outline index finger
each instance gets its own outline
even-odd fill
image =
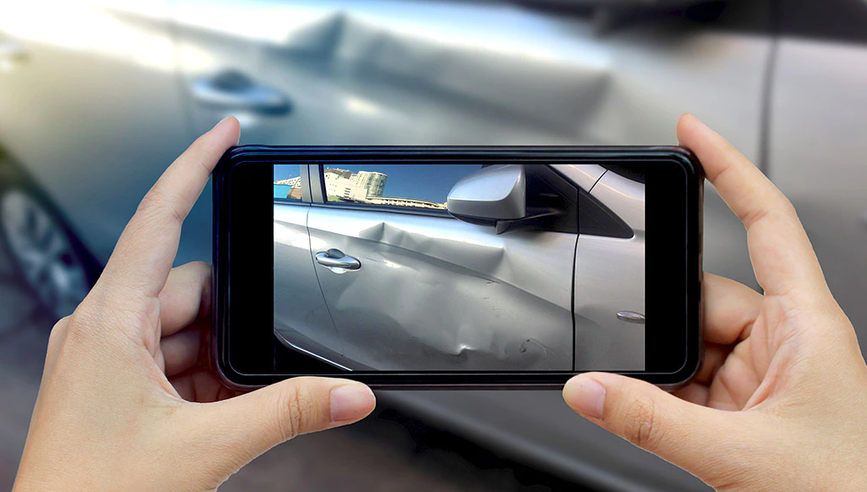
[[[176,254],[180,238],[182,224],[204,188],[212,171],[225,151],[238,143],[240,130],[238,121],[230,116],[221,121],[211,130],[200,137],[179,157],[170,165],[143,199],[134,215],[124,230],[107,264],[100,281],[111,283],[110,292],[121,292],[148,297],[157,297],[166,281]]]
[[[788,295],[799,289],[814,294],[817,288],[828,290],[823,275],[814,251],[790,201],[774,186],[762,172],[723,138],[690,114],[684,114],[677,123],[677,135],[679,143],[694,152],[702,164],[707,177],[730,208],[744,224],[747,230],[750,255],[756,278],[767,295]]]

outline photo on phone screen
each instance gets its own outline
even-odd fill
[[[303,207],[302,170],[299,164],[273,164],[273,276],[274,336],[286,349],[346,371],[504,371],[645,370],[645,185],[641,173],[614,173],[605,181],[606,195],[629,213],[629,224],[612,219],[609,234],[579,235],[576,226],[577,204],[568,177],[607,172],[598,166],[571,166],[556,173],[544,166],[485,166],[481,164],[363,164],[322,165],[315,176],[324,192],[324,202],[335,207]],[[515,188],[517,179],[523,182],[527,215],[541,216],[533,223],[514,222],[506,232],[485,224],[478,216],[462,217],[449,214],[449,196],[454,208],[460,195],[471,201],[469,211]],[[582,207],[608,208],[599,201],[586,200]]]
[[[700,361],[701,214],[702,174],[692,154],[673,147],[308,147],[245,146],[229,150],[214,173],[214,362],[225,383],[246,388],[300,375],[341,375],[383,388],[555,388],[580,371],[609,371],[632,375],[657,384],[678,385],[693,375]]]

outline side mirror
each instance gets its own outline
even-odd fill
[[[511,221],[526,217],[526,177],[523,165],[498,165],[483,168],[469,175],[454,185],[447,198],[447,208],[449,213],[458,219],[471,223],[485,225],[494,225],[501,221]]]
[[[450,214],[463,221],[475,224],[496,226],[496,234],[501,234],[509,230],[533,227],[545,227],[563,212],[559,209],[546,206],[532,206],[528,208],[527,183],[526,171],[524,165],[498,165],[484,168],[471,174],[460,181],[451,189],[447,199],[447,208]]]

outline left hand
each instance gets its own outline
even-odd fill
[[[272,447],[295,436],[354,422],[369,414],[376,403],[372,392],[365,385],[348,380],[308,377],[291,379],[242,395],[225,388],[207,363],[211,278],[209,265],[196,262],[172,269],[179,242],[182,222],[199,196],[220,156],[239,139],[239,123],[229,116],[197,141],[168,168],[143,200],[122,235],[98,283],[72,315],[57,322],[50,336],[44,372],[14,490],[213,490],[244,465]]]

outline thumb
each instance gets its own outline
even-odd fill
[[[202,406],[201,410],[207,412],[206,418],[199,421],[208,421],[211,428],[211,435],[220,442],[216,449],[226,450],[231,456],[224,456],[226,465],[232,468],[228,473],[234,473],[239,468],[276,445],[302,434],[323,430],[355,422],[365,417],[374,409],[376,401],[373,393],[366,385],[349,380],[314,377],[297,377],[280,382],[234,398]]]
[[[564,386],[563,396],[567,404],[580,415],[637,446],[657,455],[701,478],[714,471],[706,468],[718,460],[726,451],[716,447],[736,438],[737,428],[731,413],[700,406],[680,399],[647,382],[609,373],[588,373],[574,377]]]

